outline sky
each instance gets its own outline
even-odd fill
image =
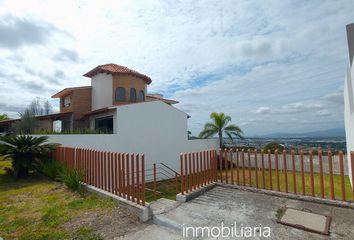
[[[191,115],[187,126],[195,136],[199,133],[212,112],[223,112],[232,117],[232,123],[239,125],[246,136],[257,136],[277,132],[304,132],[344,127],[343,112],[343,88],[345,71],[349,63],[345,25],[354,22],[354,0],[330,1],[280,1],[233,0],[227,1],[168,1],[147,0],[111,1],[78,1],[0,0],[0,112],[15,118],[36,97],[50,100],[55,110],[58,110],[58,100],[49,98],[62,88],[89,85],[90,81],[82,75],[98,65],[108,63],[116,63],[138,71],[151,77],[152,83],[147,90],[151,93],[161,93],[166,97],[181,102],[175,106]]]

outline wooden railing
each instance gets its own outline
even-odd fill
[[[144,206],[145,204],[145,161],[144,154],[139,154],[117,153],[88,149],[64,147],[58,147],[54,153],[54,158],[70,167],[81,171],[84,175],[84,182],[88,184],[124,198],[131,201]]]
[[[347,201],[354,200],[354,184],[350,185],[349,178],[344,172],[350,173],[354,181],[354,152],[349,153],[351,171],[346,168],[344,153],[340,151],[336,157],[329,150],[327,154],[323,154],[322,150],[318,150],[318,154],[314,155],[312,151],[307,152],[301,151],[296,156],[293,150],[289,152],[285,151],[279,152],[276,150],[274,153],[254,150],[247,151],[235,149],[236,150],[213,150],[201,152],[182,153],[180,158],[181,164],[181,178],[180,191],[182,194],[190,192],[203,186],[208,183],[217,181],[223,183],[283,192],[337,200]],[[197,166],[205,161],[207,162],[200,168]]]

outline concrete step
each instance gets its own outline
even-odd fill
[[[181,203],[179,202],[163,198],[161,198],[149,204],[152,210],[153,215],[157,215],[165,213],[179,206]]]

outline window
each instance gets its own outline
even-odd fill
[[[121,102],[122,102],[126,101],[125,90],[125,88],[120,87],[119,86],[116,90],[115,100]]]
[[[145,95],[143,90],[141,90],[139,94],[140,96],[139,95],[140,101],[144,102],[145,100]]]
[[[112,134],[113,132],[113,116],[108,116],[110,117],[99,118],[95,119],[95,130],[99,131],[103,133]]]
[[[131,88],[130,91],[130,101],[132,102],[136,102],[137,101],[136,94],[136,89],[135,88]]]
[[[71,104],[71,96],[69,95],[70,96],[66,96],[63,100],[63,107],[69,107]]]

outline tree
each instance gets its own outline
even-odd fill
[[[31,136],[4,136],[0,138],[0,155],[5,157],[5,159],[11,158],[12,162],[12,169],[16,178],[24,177],[28,175],[30,170],[32,170],[39,166],[41,160],[56,148],[57,144],[47,144],[48,136],[35,137]]]
[[[276,142],[271,142],[267,144],[266,145],[264,148],[264,152],[268,152],[269,149],[272,152],[270,153],[274,153],[276,149],[277,150],[280,152],[281,152],[285,149],[284,146]]]
[[[41,103],[38,97],[34,99],[33,99],[29,106],[29,110],[30,110],[32,115],[34,116],[38,116],[43,115],[43,111],[44,111],[41,105]]]
[[[0,121],[9,120],[10,119],[7,114],[0,114]]]
[[[204,125],[204,129],[199,135],[200,138],[208,138],[213,136],[218,133],[220,149],[221,147],[222,149],[223,139],[223,134],[224,132],[231,141],[235,137],[243,139],[243,133],[239,126],[233,124],[229,124],[231,121],[231,117],[226,115],[223,113],[218,113],[214,112],[209,116],[212,120],[212,122],[208,122]]]
[[[37,121],[34,117],[31,111],[31,110],[26,109],[24,113],[20,113],[20,117],[21,119],[13,124],[12,126],[16,134],[30,134],[34,132],[34,131],[37,127],[38,126]]]
[[[49,101],[47,100],[46,100],[43,105],[43,114],[46,115],[51,114],[52,112],[52,107]]]

